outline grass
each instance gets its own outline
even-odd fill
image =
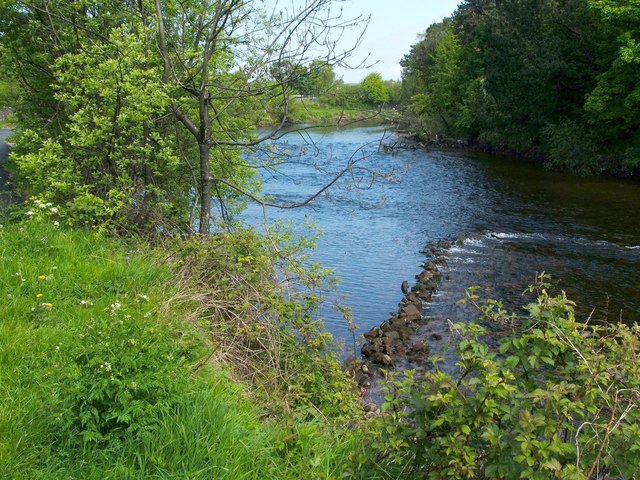
[[[64,230],[47,221],[31,220],[0,227],[0,390],[0,477],[12,479],[187,479],[249,479],[340,478],[358,444],[358,435],[345,430],[328,428],[328,421],[307,414],[304,421],[280,416],[266,422],[263,408],[254,402],[248,388],[231,380],[227,365],[213,364],[195,372],[195,367],[211,347],[209,340],[189,318],[190,303],[179,292],[175,271],[146,246],[110,239],[85,230]]]
[[[396,112],[383,110],[380,115],[375,108],[361,106],[363,107],[346,108],[328,105],[322,102],[310,100],[303,100],[296,103],[292,103],[289,114],[291,123],[305,123],[326,125],[350,123],[360,121],[371,121],[385,123],[391,118],[397,118]]]

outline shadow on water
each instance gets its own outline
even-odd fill
[[[317,147],[312,154],[325,165],[323,171],[299,164],[283,165],[282,174],[265,178],[264,191],[277,198],[302,199],[326,182],[332,172],[344,165],[358,147],[364,144],[362,165],[379,172],[392,172],[392,181],[379,182],[367,189],[357,189],[346,180],[330,193],[319,198],[312,207],[288,211],[268,210],[268,220],[283,219],[298,224],[309,215],[325,233],[313,258],[332,268],[342,280],[339,292],[347,295],[361,333],[386,320],[401,299],[400,286],[403,280],[411,281],[425,260],[421,252],[426,244],[443,239],[463,239],[452,249],[437,296],[424,312],[427,317],[457,320],[468,318],[474,313],[456,304],[468,286],[483,285],[486,296],[506,299],[509,304],[520,303],[520,293],[534,280],[536,272],[548,271],[570,297],[579,302],[581,315],[587,315],[596,307],[596,315],[621,318],[629,322],[640,320],[640,222],[636,219],[640,201],[640,183],[604,178],[587,178],[547,171],[539,166],[510,158],[471,153],[416,150],[401,151],[391,154],[378,151],[379,142],[385,131],[381,126],[309,132]],[[337,338],[349,338],[346,326],[337,313],[327,308],[323,313],[328,327]],[[262,221],[262,209],[251,207],[247,213],[248,220],[256,225]],[[303,142],[299,135],[287,135],[282,140],[295,147]]]

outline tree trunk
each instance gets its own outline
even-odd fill
[[[200,143],[199,146],[200,168],[201,184],[200,198],[201,204],[200,218],[199,233],[204,234],[208,234],[210,231],[210,226],[212,203],[212,181],[210,173],[210,147],[205,143]]]

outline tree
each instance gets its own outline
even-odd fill
[[[575,169],[585,173],[620,172],[620,166],[628,172],[640,164],[640,145],[638,111],[638,32],[640,27],[637,3],[631,0],[619,2],[604,0],[465,0],[451,18],[429,27],[422,38],[402,60],[404,101],[408,105],[407,120],[412,131],[438,131],[473,137],[491,145],[534,154],[545,154],[551,165]]]
[[[142,206],[154,205],[158,213],[168,203],[184,214],[183,199],[192,196],[190,214],[198,213],[198,231],[208,233],[212,225],[213,198],[217,198],[221,217],[228,220],[234,201],[248,196],[258,199],[252,175],[259,168],[273,166],[279,155],[261,145],[275,136],[284,123],[293,81],[308,62],[310,48],[327,50],[322,61],[327,65],[343,61],[350,52],[335,53],[331,32],[343,29],[355,24],[329,13],[330,0],[309,0],[299,8],[270,15],[260,10],[259,2],[235,0],[141,0],[126,2],[97,1],[55,4],[42,0],[0,3],[2,59],[12,66],[24,91],[20,113],[25,129],[15,154],[27,190],[35,183],[44,189],[45,168],[55,166],[71,174],[79,164],[81,174],[59,186],[54,195],[73,207],[81,196],[90,199],[91,209],[105,209],[110,217],[127,211],[127,218],[136,218]],[[271,116],[274,108],[284,113],[281,124],[259,138],[252,133],[254,118]],[[274,78],[272,65],[291,65]],[[83,77],[82,69],[87,68],[101,80]],[[117,74],[111,79],[104,73],[111,68]],[[78,180],[82,181],[79,189],[67,188]],[[132,186],[121,192],[121,185]]]
[[[371,73],[364,78],[360,83],[360,87],[363,93],[365,103],[375,106],[379,106],[387,102],[389,98],[389,91],[388,87],[384,82],[378,73]]]
[[[310,84],[310,95],[319,96],[325,94],[331,90],[335,83],[336,76],[331,64],[327,64],[324,60],[313,60],[309,68]]]
[[[640,82],[640,33],[640,3],[628,0],[619,1],[592,0],[588,2],[591,8],[598,12],[606,26],[610,38],[614,39],[613,57],[607,69],[597,77],[597,85],[586,97],[585,110],[589,124],[597,129],[602,142],[614,151],[619,151],[622,158],[623,168],[631,170],[640,168]],[[624,147],[620,153],[620,146]]]

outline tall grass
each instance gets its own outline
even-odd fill
[[[175,273],[145,246],[106,238],[87,231],[61,229],[47,221],[32,220],[0,227],[0,478],[17,479],[139,479],[202,479],[340,478],[358,439],[356,435],[343,430],[328,436],[325,422],[307,414],[305,421],[262,421],[263,411],[253,403],[247,389],[231,380],[224,365],[211,365],[194,372],[210,345],[194,324],[188,321],[189,300],[169,301],[179,297]]]

